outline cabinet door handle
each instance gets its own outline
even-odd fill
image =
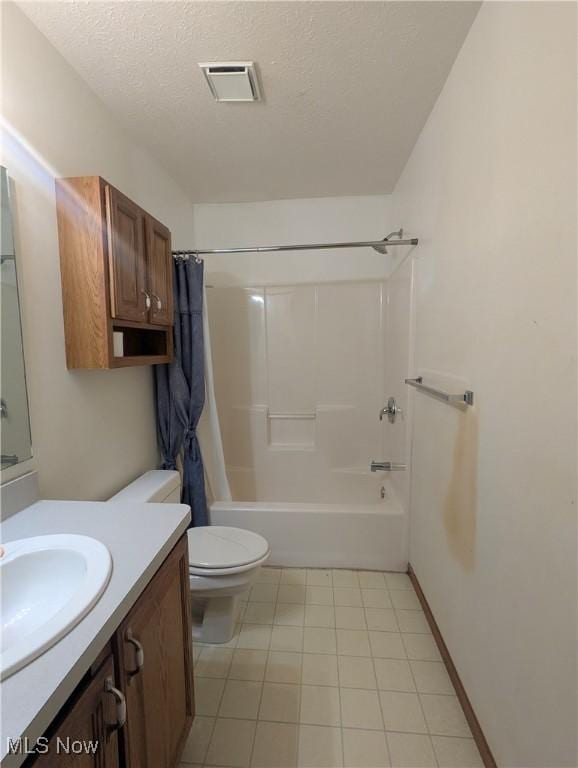
[[[156,308],[159,312],[162,308],[162,302],[160,298],[157,294],[151,292],[151,296],[156,300]]]
[[[112,694],[114,696],[116,705],[116,723],[112,726],[112,730],[118,730],[122,728],[126,722],[127,709],[126,708],[126,700],[123,693],[119,689],[114,686],[113,681],[111,677],[107,677],[105,680],[105,692]]]
[[[148,292],[147,292],[143,290],[141,292],[145,297],[145,306],[148,311],[151,307],[151,298]]]
[[[129,627],[125,634],[125,640],[132,645],[135,650],[135,658],[136,666],[134,670],[128,671],[128,675],[131,677],[139,673],[144,665],[144,650],[140,642],[134,637],[131,629]]]

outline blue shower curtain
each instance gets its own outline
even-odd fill
[[[193,526],[209,525],[204,480],[204,469],[196,432],[198,422],[204,405],[205,394],[203,321],[203,263],[198,263],[192,258],[186,261],[179,259],[174,261],[174,360],[171,364],[155,366],[158,439],[161,453],[163,469],[176,469],[176,460],[182,448],[183,454],[183,484],[181,501],[191,507]]]

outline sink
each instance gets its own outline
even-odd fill
[[[112,571],[111,555],[105,545],[93,538],[79,535],[60,534],[34,537],[8,542],[3,545],[4,554],[0,558],[0,573],[1,591],[0,612],[2,627],[0,642],[0,679],[5,679],[35,659],[71,631],[94,606],[106,587]]]

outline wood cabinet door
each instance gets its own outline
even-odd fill
[[[122,689],[127,700],[127,722],[121,737],[126,765],[130,768],[173,768],[177,765],[192,722],[194,711],[190,593],[188,581],[188,556],[187,541],[185,536],[173,550],[121,625],[115,637]]]
[[[149,321],[156,324],[167,325],[173,325],[173,269],[170,231],[163,225],[152,217],[147,214],[146,219],[147,260],[148,289],[151,296],[151,307],[149,315]]]
[[[116,768],[120,765],[117,723],[117,709],[115,697],[108,689],[109,684],[114,685],[114,675],[113,658],[109,656],[97,673],[84,689],[66,705],[49,739],[46,753],[38,755],[33,764],[35,768]]]
[[[113,318],[142,322],[146,322],[150,302],[147,298],[146,279],[146,260],[144,240],[144,212],[133,202],[113,187],[106,185],[108,235],[109,272],[111,299],[111,313]]]

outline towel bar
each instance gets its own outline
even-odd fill
[[[473,405],[474,401],[474,391],[468,390],[461,394],[451,394],[424,384],[421,376],[416,378],[406,378],[405,383],[423,392],[438,398],[445,402],[460,405]]]
[[[311,420],[316,419],[316,413],[289,413],[291,412],[283,413],[272,413],[268,411],[267,416],[268,419],[280,419],[289,420],[293,419],[300,420],[307,419]]]

